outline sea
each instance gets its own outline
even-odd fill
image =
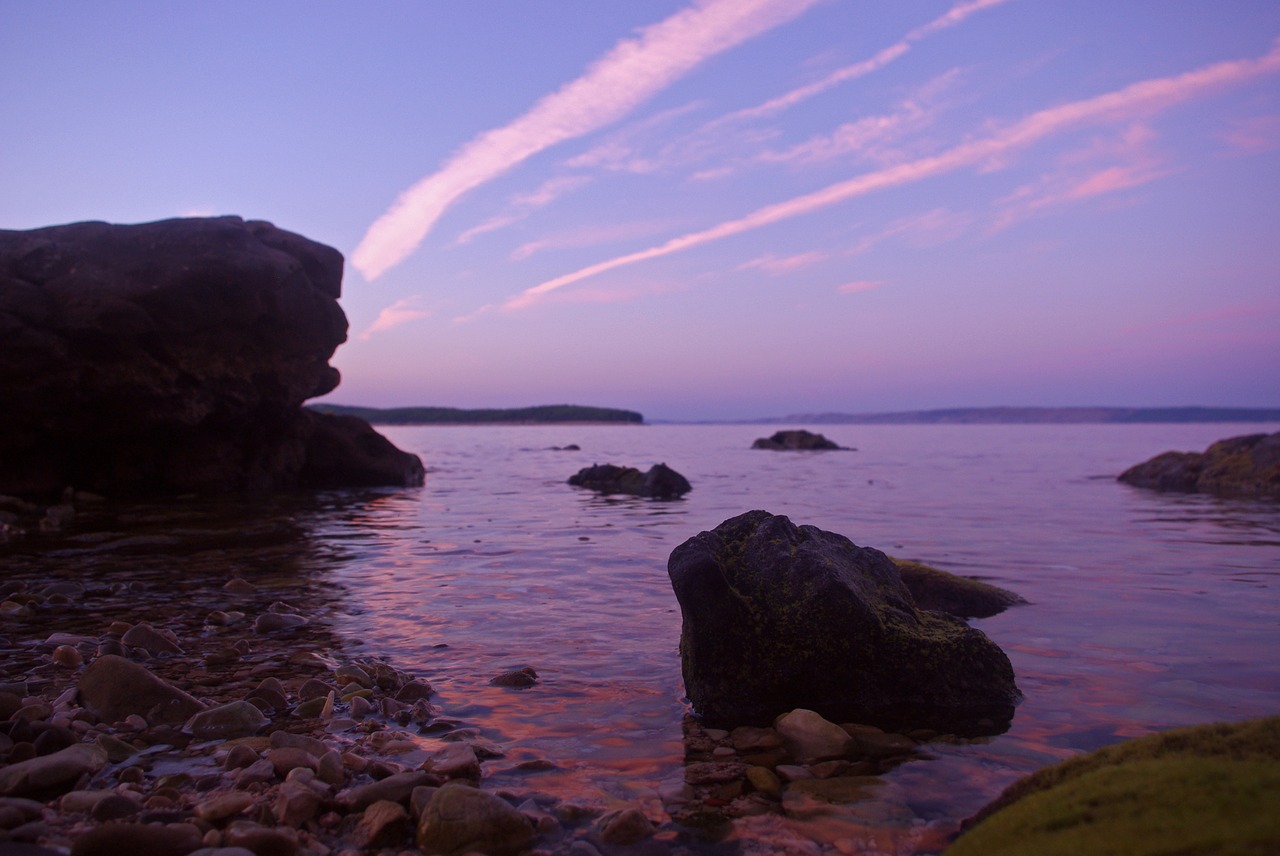
[[[745,511],[760,509],[844,535],[856,543],[1011,589],[1029,602],[974,624],[1009,654],[1024,698],[1007,733],[981,740],[940,742],[883,776],[873,798],[848,813],[797,819],[788,834],[830,844],[877,829],[885,852],[913,852],[920,828],[951,830],[1017,779],[1046,765],[1123,740],[1175,727],[1280,714],[1280,502],[1152,492],[1116,482],[1121,470],[1167,450],[1196,451],[1223,437],[1280,430],[1280,424],[920,425],[683,424],[613,425],[381,426],[379,431],[426,464],[424,487],[328,493],[288,508],[293,541],[264,545],[260,566],[286,561],[317,580],[332,602],[327,615],[348,654],[382,658],[433,683],[440,712],[502,748],[503,757],[486,762],[487,787],[538,791],[592,806],[640,805],[657,818],[683,781],[682,723],[691,712],[683,693],[678,647],[682,618],[667,575],[667,556],[683,541]],[[647,468],[661,461],[686,476],[693,490],[676,501],[605,495],[567,485],[569,475],[598,462]],[[753,440],[778,430],[808,427],[850,450],[780,453],[750,448]],[[244,536],[265,514],[260,503],[221,512],[225,537],[252,551]],[[539,675],[534,687],[492,687],[495,675],[526,666]]]

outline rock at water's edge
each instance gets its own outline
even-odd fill
[[[609,494],[627,494],[662,499],[675,499],[690,491],[691,486],[687,479],[664,463],[655,464],[647,473],[641,473],[638,469],[610,464],[599,464],[583,469],[568,479],[568,484],[586,488]]]
[[[340,377],[328,360],[346,337],[347,321],[339,305],[343,260],[338,251],[264,222],[220,217],[169,220],[136,225],[85,222],[26,231],[0,230],[0,388],[5,391],[5,418],[0,426],[0,494],[54,496],[67,486],[111,496],[250,491],[298,487],[339,473],[350,484],[421,484],[422,462],[388,444],[374,451],[374,465],[360,468],[350,460],[324,460],[324,453],[348,451],[333,435],[353,437],[347,444],[366,445],[346,426],[336,427],[302,410],[303,401],[333,391]]]
[[[1280,497],[1280,432],[1272,434],[1254,434],[1225,439],[1212,444],[1203,453],[1187,452],[1166,452],[1124,471],[1117,480],[1139,487],[1166,491],[1201,492],[1229,496]]]
[[[843,450],[845,449],[821,434],[817,434],[804,430],[785,430],[776,432],[770,438],[759,438],[753,442],[751,449],[759,449],[789,451],[826,450]]]
[[[684,618],[680,646],[686,692],[696,712],[715,727],[767,724],[781,713],[804,707],[834,722],[859,722],[897,731],[925,728],[970,735],[997,733],[1007,728],[1020,697],[1008,657],[986,635],[951,616],[918,609],[892,560],[876,549],[858,547],[845,537],[762,511],[751,511],[686,541],[671,553],[668,570]]]

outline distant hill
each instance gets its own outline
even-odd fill
[[[798,414],[769,422],[795,422],[809,424],[1061,424],[1084,423],[1180,423],[1233,422],[1280,422],[1280,408],[1219,408],[1197,407],[1133,408],[1098,407],[989,407],[985,408],[962,408],[884,413],[851,414],[845,413]]]
[[[327,404],[312,404],[309,409],[324,413],[357,416],[372,424],[391,425],[577,423],[610,423],[641,424],[644,420],[640,413],[627,410],[570,405],[553,405],[508,409],[464,409],[440,407],[413,407],[385,409]]]

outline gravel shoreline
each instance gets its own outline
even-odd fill
[[[339,600],[310,574],[236,574],[245,565],[218,548],[136,560],[136,571],[114,576],[132,549],[165,537],[116,531],[79,540],[52,538],[0,585],[0,844],[32,854],[205,854],[270,856],[429,853],[545,854],[890,853],[940,852],[959,823],[923,820],[876,796],[885,772],[906,761],[929,757],[922,743],[952,739],[932,733],[887,734],[874,728],[800,720],[774,728],[704,729],[692,716],[684,719],[685,778],[640,804],[578,802],[538,791],[538,774],[574,760],[541,757],[514,764],[475,724],[449,718],[434,704],[429,675],[411,675],[378,658],[348,655],[328,624]],[[75,573],[42,574],[32,557],[74,554],[110,565],[92,582]],[[519,700],[519,687],[537,680],[532,669],[493,677]],[[271,522],[259,533],[245,532],[255,557],[273,554]],[[529,786],[494,788],[485,783],[491,768],[513,774]],[[828,741],[814,750],[810,725]]]

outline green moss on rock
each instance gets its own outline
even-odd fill
[[[947,850],[948,856],[1081,853],[1098,854],[1268,854],[1280,851],[1280,716],[1234,724],[1215,724],[1171,731],[1112,746],[1040,771],[1017,782],[966,825],[970,829]]]

